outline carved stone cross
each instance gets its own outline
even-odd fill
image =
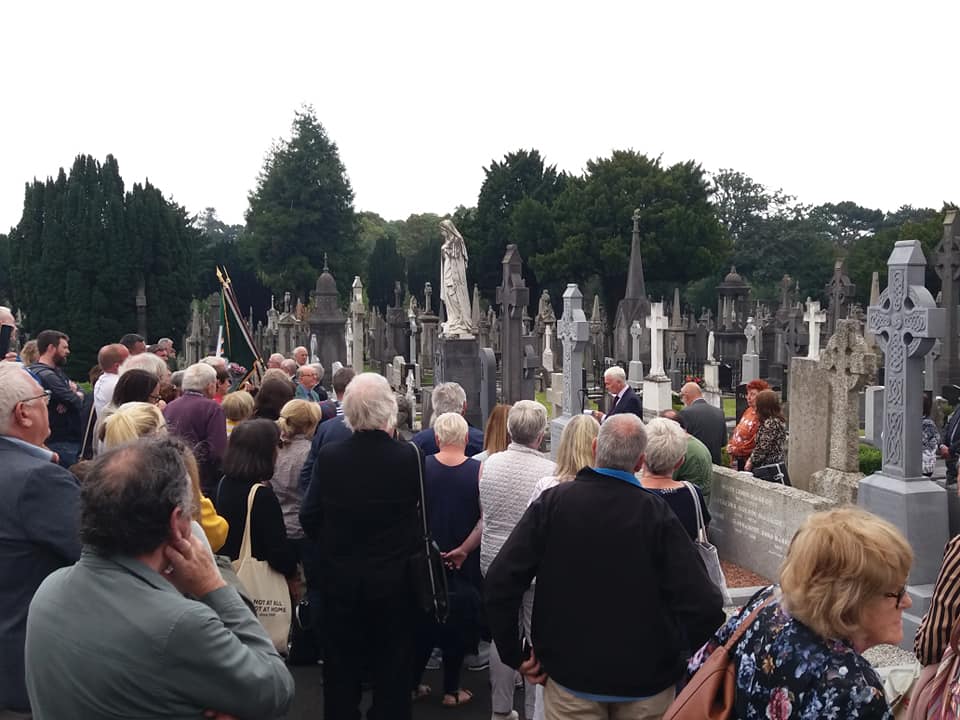
[[[807,298],[806,306],[807,310],[802,319],[808,323],[808,349],[807,358],[819,360],[820,352],[820,326],[826,322],[826,313],[820,310],[820,302]]]
[[[630,330],[630,334],[632,338],[632,351],[631,358],[634,360],[639,360],[640,356],[640,342],[644,330],[639,320],[635,320],[631,325]]]
[[[946,212],[943,224],[943,236],[934,253],[934,269],[942,282],[940,304],[947,312],[947,316],[941,359],[938,363],[940,378],[945,382],[954,383],[960,380],[960,356],[958,356],[958,317],[957,306],[960,302],[960,219],[956,210],[950,210]]]
[[[878,304],[868,307],[867,325],[885,354],[885,393],[883,433],[883,475],[907,480],[921,478],[921,428],[918,419],[922,414],[923,378],[923,358],[932,348],[936,339],[944,335],[946,320],[946,311],[936,307],[932,296],[923,284],[926,263],[919,240],[897,241],[888,261],[888,285],[880,296]]]
[[[664,314],[662,302],[651,303],[651,313],[646,319],[646,327],[650,329],[651,341],[651,365],[648,378],[656,379],[666,379],[663,363],[664,332],[668,327],[668,319]]]
[[[557,324],[557,337],[563,347],[563,383],[562,406],[564,415],[573,415],[579,412],[579,400],[582,389],[583,352],[589,340],[589,323],[583,310],[583,297],[577,285],[570,283],[563,294],[563,313]]]
[[[846,472],[857,472],[859,467],[858,447],[859,443],[859,392],[870,382],[876,371],[877,358],[869,349],[860,333],[858,321],[846,319],[838,321],[836,330],[821,353],[819,367],[825,371],[830,388],[830,442],[829,467]]]

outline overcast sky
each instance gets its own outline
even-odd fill
[[[225,221],[239,224],[271,140],[288,136],[293,115],[301,103],[310,103],[338,148],[354,188],[356,208],[398,220],[416,212],[450,213],[457,205],[475,205],[485,165],[518,148],[535,148],[560,169],[580,174],[587,160],[627,147],[672,162],[696,159],[709,171],[731,166],[772,188],[780,187],[807,203],[849,200],[888,211],[905,204],[939,208],[943,200],[960,201],[960,43],[960,4],[924,2],[545,2],[366,2],[343,0],[337,3],[231,2],[24,2],[0,4],[0,232],[20,221],[24,183],[69,168],[76,154],[116,155],[127,188],[146,178],[193,213],[213,205]]]

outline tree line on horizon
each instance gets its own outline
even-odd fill
[[[477,286],[485,303],[494,302],[507,243],[519,246],[533,315],[542,289],[549,290],[559,316],[561,293],[568,282],[577,282],[588,299],[598,293],[611,320],[625,288],[634,212],[638,208],[641,249],[648,296],[669,298],[679,286],[683,303],[695,309],[715,306],[715,287],[732,264],[751,283],[755,299],[776,300],[781,277],[787,273],[799,284],[801,296],[821,299],[837,258],[843,258],[862,305],[867,303],[871,272],[883,269],[892,246],[898,239],[920,239],[928,258],[941,237],[944,205],[939,209],[904,206],[891,213],[845,201],[811,206],[731,168],[708,174],[694,159],[670,165],[633,150],[614,150],[609,157],[590,159],[581,175],[560,172],[535,149],[519,149],[489,163],[474,207],[459,206],[446,215],[422,213],[398,221],[355,210],[353,190],[337,148],[309,105],[295,112],[290,138],[273,143],[249,197],[244,225],[227,225],[210,206],[194,217],[147,181],[125,192],[116,159],[79,155],[68,173],[26,184],[21,222],[0,238],[0,301],[22,309],[31,335],[49,326],[70,332],[75,376],[91,367],[100,344],[136,329],[135,293],[141,280],[146,290],[150,337],[181,337],[188,323],[190,299],[218,291],[215,265],[227,267],[242,306],[262,317],[272,298],[288,291],[306,303],[327,258],[345,304],[354,275],[361,276],[370,305],[383,309],[393,304],[398,281],[404,298],[415,295],[422,307],[426,281],[434,287],[433,310],[439,307],[440,220],[450,217],[465,237],[469,253],[468,284]],[[940,280],[928,270],[928,286],[936,294]]]

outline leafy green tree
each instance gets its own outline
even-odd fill
[[[818,224],[821,230],[838,250],[845,251],[856,241],[875,234],[883,224],[885,214],[881,211],[862,207],[851,201],[846,201],[839,203],[826,203],[812,208],[809,214],[810,221]]]
[[[717,220],[710,199],[710,187],[702,167],[691,161],[664,168],[660,161],[632,151],[614,151],[610,157],[588,161],[585,176],[568,180],[563,191],[553,204],[553,223],[557,240],[553,247],[534,256],[530,262],[539,276],[557,278],[565,282],[585,282],[594,277],[599,278],[603,291],[603,302],[611,314],[624,294],[630,253],[634,209],[640,209],[640,238],[648,295],[668,294],[673,286],[719,272],[730,255],[730,241]]]
[[[291,138],[274,144],[259,176],[256,189],[249,195],[244,241],[265,285],[279,293],[289,289],[305,295],[314,287],[323,266],[325,253],[329,255],[330,268],[339,279],[338,286],[343,300],[348,298],[351,278],[360,272],[361,248],[357,241],[358,226],[353,204],[353,192],[336,145],[329,137],[310,106],[305,106],[295,113]]]
[[[431,303],[434,314],[438,311],[441,252],[442,239],[440,233],[439,224],[443,218],[432,213],[410,215],[404,222],[398,224],[399,235],[398,250],[406,260],[406,274],[407,286],[410,294],[416,296],[421,308],[425,301],[424,286],[429,281],[434,289],[434,298]],[[473,263],[473,256],[468,259]]]
[[[530,221],[530,205],[523,201],[534,201],[544,207],[550,207],[566,185],[567,176],[557,172],[555,166],[547,165],[538,150],[521,150],[506,154],[502,162],[493,161],[485,170],[485,178],[479,194],[476,210],[469,227],[461,227],[454,216],[454,222],[466,240],[469,253],[468,280],[471,286],[476,283],[483,294],[491,300],[502,280],[502,261],[507,244],[516,244],[524,261],[523,273],[531,295],[531,304],[535,307],[540,286],[537,268],[529,262],[534,255],[552,248],[554,237],[539,235],[543,225]],[[514,214],[520,206],[525,206],[525,217],[514,223]]]

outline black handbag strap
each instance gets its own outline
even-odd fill
[[[420,513],[423,529],[423,535],[425,539],[429,537],[426,515],[425,496],[422,460],[419,447],[414,442],[410,441],[409,444],[414,447],[417,458],[417,462],[419,482],[420,500],[419,515]]]

